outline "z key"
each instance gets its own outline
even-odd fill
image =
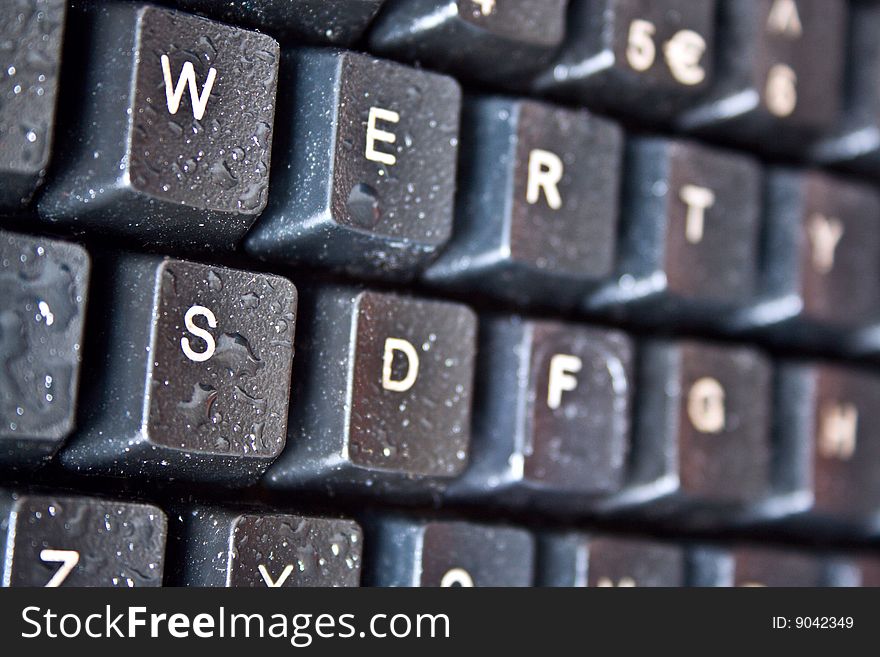
[[[0,582],[2,586],[47,587],[156,587],[162,585],[167,521],[163,512],[154,506],[136,503],[123,503],[83,497],[62,497],[7,493],[0,489]]]
[[[809,143],[833,126],[838,117],[843,90],[844,48],[847,4],[841,0],[725,0],[719,3],[718,60],[713,87],[701,103],[680,117],[679,124],[684,129],[754,146],[771,153],[804,151]]]
[[[95,356],[104,355],[83,395],[84,425],[60,455],[63,465],[77,472],[168,479],[193,479],[242,485],[255,481],[281,451],[285,443],[297,296],[295,286],[284,278],[151,256],[123,256],[100,273],[110,292],[95,311]]]
[[[113,233],[143,244],[173,246],[177,248],[232,248],[266,205],[279,55],[279,45],[269,37],[175,11],[139,4],[111,2],[90,5],[91,10],[76,14],[77,26],[92,43],[79,88],[88,90],[79,102],[62,98],[76,114],[72,133],[58,137],[58,150],[67,154],[37,206],[41,217],[52,224],[77,230]]]
[[[309,517],[283,514],[259,514],[207,509],[198,509],[178,515],[181,561],[177,575],[177,585],[206,587],[355,587],[360,585],[363,538],[359,525],[351,520]]]

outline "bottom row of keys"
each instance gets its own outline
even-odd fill
[[[255,587],[356,586],[361,585],[449,587],[498,586],[587,586],[610,587],[661,586],[880,586],[880,562],[747,547],[725,549],[695,546],[687,548],[649,540],[587,535],[579,532],[533,535],[526,530],[456,521],[416,521],[389,517],[367,524],[367,567],[362,569],[364,537],[360,526],[352,520],[200,509],[174,516],[170,533],[178,545],[179,565],[165,568],[165,546],[169,528],[165,513],[153,505],[92,499],[0,493],[0,572],[3,586],[57,587],[63,585],[133,587],[163,585]]]

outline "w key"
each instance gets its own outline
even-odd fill
[[[58,137],[58,150],[68,154],[37,208],[44,220],[74,229],[112,232],[142,243],[192,247],[232,248],[264,207],[267,197],[279,53],[278,44],[269,37],[174,11],[130,3],[106,3],[76,18],[92,44],[89,59],[76,88],[89,90],[78,104],[67,98],[75,115],[75,132]]]
[[[96,353],[104,355],[84,399],[84,427],[60,454],[63,464],[79,472],[172,479],[181,478],[240,484],[254,481],[284,448],[297,300],[295,287],[284,278],[155,257],[129,256],[109,265],[102,273],[112,292],[97,309],[101,325],[94,326]]]
[[[152,505],[108,501],[100,499],[11,494],[0,491],[0,583],[5,586],[46,587],[72,586],[79,587],[154,587],[162,585],[167,521],[163,512]]]
[[[465,469],[469,451],[472,383],[475,357],[476,319],[473,312],[463,305],[330,287],[317,293],[308,328],[298,350],[300,378],[295,389],[288,448],[267,474],[267,484],[280,489],[306,488],[350,492],[385,494],[406,492],[410,500],[441,488]]]
[[[460,91],[455,79],[350,52],[302,50],[284,61],[284,79],[288,93],[279,114],[277,147],[291,158],[287,167],[275,172],[272,201],[244,245],[253,256],[282,264],[307,262],[343,270],[361,276],[396,279],[409,278],[435,258],[451,234],[459,132]]]
[[[308,517],[282,514],[259,514],[207,509],[197,509],[179,515],[182,560],[177,573],[177,584],[189,586],[264,587],[354,587],[360,584],[363,537],[360,527],[352,520]]]

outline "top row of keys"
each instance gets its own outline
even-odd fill
[[[37,207],[43,220],[77,229],[85,226],[130,235],[148,244],[173,242],[189,249],[237,244],[269,201],[269,170],[273,146],[296,164],[278,174],[268,218],[251,243],[260,257],[300,260],[302,248],[312,256],[331,240],[340,248],[320,255],[327,264],[349,265],[357,253],[362,268],[402,271],[425,263],[446,240],[455,184],[461,92],[453,79],[352,53],[296,49],[283,57],[274,38],[200,17],[141,4],[85,2],[67,21],[88,44],[82,87],[92,90],[66,106],[68,133],[58,135],[58,169]],[[374,23],[366,39],[372,51],[439,68],[469,80],[485,77],[510,88],[535,90],[616,112],[678,123],[689,130],[754,144],[771,151],[802,147],[828,131],[838,115],[839,94],[828,92],[843,74],[844,3],[813,0],[759,0],[700,4],[698,10],[674,0],[646,7],[621,0],[568,3],[553,1],[536,14],[534,2],[385,2],[335,4],[256,2],[234,9],[188,0],[174,4],[278,32],[297,7],[301,20],[327,18],[357,5],[346,17],[362,16],[352,36]],[[0,210],[17,210],[32,194],[48,166],[65,7],[61,0],[16,0],[17,11],[0,28],[18,43],[0,82],[6,101],[0,110],[0,169],[8,182],[0,196]],[[818,143],[822,161],[871,160],[865,140],[849,140],[845,130],[837,140]],[[859,71],[846,107],[871,104]],[[385,237],[378,245],[358,237],[363,228]],[[285,233],[296,234],[296,248],[277,242]],[[846,124],[864,135],[864,122]],[[405,242],[405,253],[389,246]],[[299,44],[318,38],[302,35]]]

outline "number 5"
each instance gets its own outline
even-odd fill
[[[655,60],[656,54],[656,47],[652,38],[656,30],[655,26],[651,22],[641,19],[636,19],[631,22],[628,37],[628,42],[626,52],[626,57],[629,64],[634,70],[641,72],[645,71],[651,67]]]

